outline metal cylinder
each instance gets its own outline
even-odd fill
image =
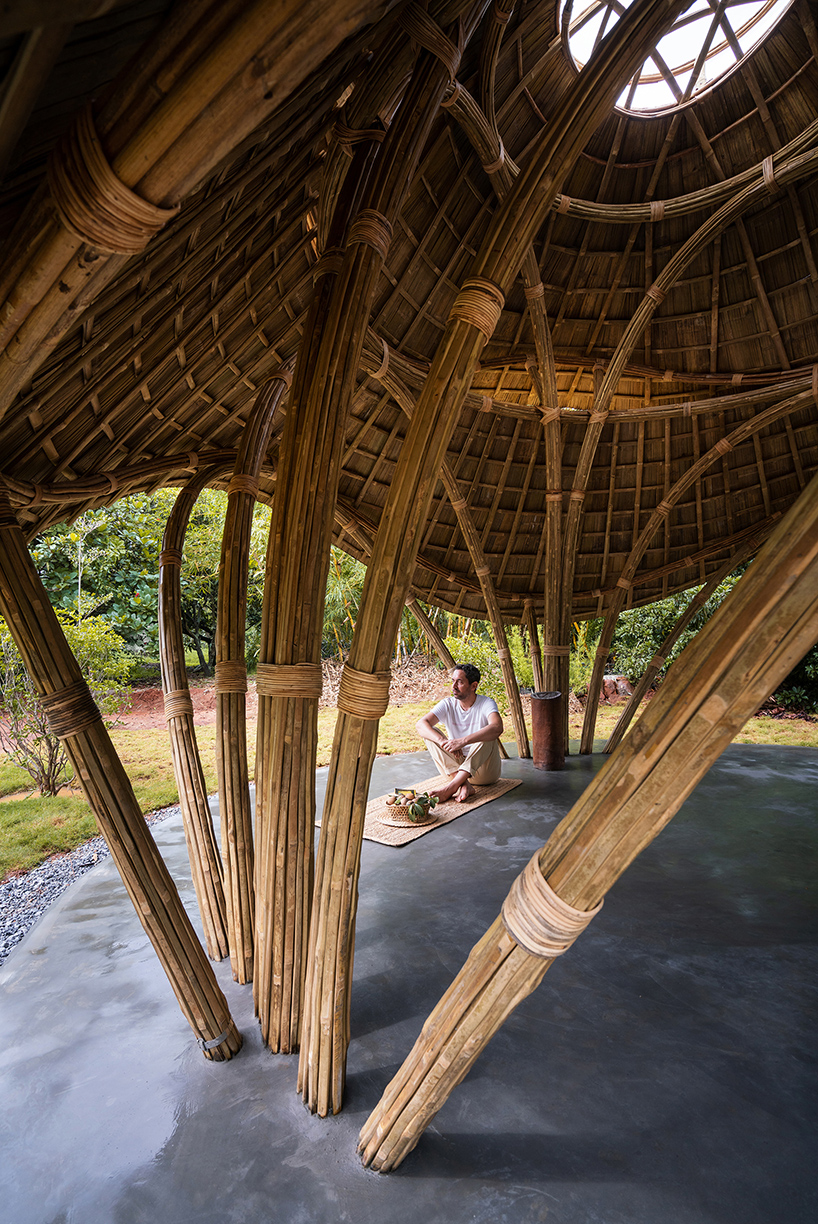
[[[565,764],[565,749],[562,713],[562,692],[535,692],[531,697],[532,733],[532,744],[533,764],[535,768],[547,771],[562,770]]]

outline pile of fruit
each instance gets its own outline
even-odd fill
[[[426,819],[430,810],[434,808],[438,802],[437,797],[431,796],[426,792],[418,793],[412,788],[396,788],[393,792],[386,796],[385,803],[390,806],[396,805],[406,807],[410,821],[419,822]]]

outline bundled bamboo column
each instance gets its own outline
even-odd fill
[[[289,366],[270,378],[260,392],[243,433],[229,489],[221,552],[216,642],[217,764],[223,855],[224,859],[229,947],[234,979],[243,984],[253,979],[254,892],[254,853],[246,738],[246,701],[247,681],[245,641],[249,553],[258,483],[276,414],[292,379]]]
[[[349,1027],[349,1002],[363,817],[380,713],[385,709],[384,686],[391,652],[437,475],[483,348],[497,325],[507,292],[545,216],[555,183],[561,182],[647,46],[656,40],[686,0],[646,2],[632,6],[567,92],[514,188],[495,214],[475,263],[475,275],[466,281],[451,310],[442,339],[423,388],[400,455],[368,567],[355,634],[346,671],[350,678],[341,693],[319,846],[306,992],[304,1030],[299,1067],[299,1086],[310,1109],[323,1115],[341,1108]]]
[[[414,593],[410,593],[405,605],[410,609],[418,624],[432,646],[444,667],[450,670],[455,666],[455,661],[437,630],[419,603]]]
[[[652,658],[648,667],[635,687],[604,749],[604,753],[611,753],[624,736],[643,699],[667,660],[667,656],[693,618],[704,606],[721,582],[758,549],[762,540],[758,536],[754,536],[737,549],[694,596],[665,639],[658,653]]]
[[[204,0],[188,0],[147,44],[141,57],[114,82],[95,119],[90,107],[84,110],[52,156],[47,177],[7,246],[14,254],[0,279],[0,415],[78,315],[132,254],[138,253],[176,213],[178,200],[192,190],[223,157],[266,118],[323,57],[363,22],[380,14],[383,5],[355,0],[336,0],[329,11],[322,0],[252,0],[228,0],[216,6]]]
[[[501,915],[474,948],[462,970],[426,1022],[417,1043],[361,1132],[360,1147],[364,1163],[384,1172],[397,1166],[416,1144],[422,1132],[516,1005],[538,985],[555,956],[565,949],[554,936],[573,926],[573,936],[598,908],[606,892],[638,854],[661,831],[753,711],[818,637],[818,480],[814,478],[741,581],[683,655],[627,740],[620,746],[512,888]]]
[[[207,1058],[218,1061],[227,1060],[240,1049],[242,1041],[205,953],[194,932],[174,884],[141,813],[128,778],[40,580],[4,491],[0,496],[0,609],[25,663],[53,730],[62,740],[99,826],[144,928],[157,953],[184,1014],[193,1029]]]
[[[310,314],[298,359],[291,406],[285,426],[268,556],[263,640],[256,685],[260,696],[257,778],[263,841],[259,868],[255,999],[264,1039],[273,1050],[288,1052],[299,1047],[308,917],[311,894],[317,707],[321,687],[320,646],[326,580],[346,415],[355,386],[371,305],[394,225],[453,67],[422,51],[408,91],[382,144],[379,132],[361,131],[329,235],[332,246],[346,237],[345,249],[324,252]],[[410,36],[425,46],[424,14],[402,17]]]
[[[228,954],[228,946],[222,862],[219,854],[197,742],[186,668],[182,629],[180,573],[184,538],[191,511],[200,493],[220,472],[221,468],[209,467],[202,470],[177,497],[163,536],[158,585],[158,614],[160,657],[165,712],[192,876],[209,955],[218,962]]]

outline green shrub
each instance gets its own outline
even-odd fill
[[[0,619],[0,672],[2,676],[2,707],[0,711],[0,746],[11,762],[31,775],[42,795],[54,795],[72,778],[72,771],[62,743],[51,730],[44,710],[6,624]],[[122,708],[126,700],[130,660],[124,651],[121,637],[100,617],[90,617],[78,622],[70,613],[58,612],[58,618],[97,703],[103,712],[110,713]]]

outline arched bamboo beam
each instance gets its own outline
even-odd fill
[[[770,189],[763,175],[729,200],[701,226],[675,253],[648,291],[628,324],[595,392],[594,408],[589,418],[574,476],[564,534],[563,555],[563,590],[572,592],[577,545],[583,503],[590,473],[603,427],[608,417],[610,404],[629,357],[666,294],[690,262],[719,234],[732,222],[737,219]],[[813,171],[818,163],[818,149],[812,149],[780,165],[776,181],[783,186]],[[589,704],[586,708],[586,725],[589,725],[589,711],[594,698],[594,691],[589,689]],[[583,740],[586,744],[593,736],[592,729],[588,735],[583,728]],[[590,721],[596,719],[593,711]]]
[[[265,1042],[274,1050],[285,1052],[299,1048],[301,1025],[310,1026],[308,994],[302,1010],[308,911],[311,890],[318,693],[320,689],[320,644],[327,571],[346,417],[355,383],[374,294],[400,210],[451,71],[435,56],[422,50],[406,94],[386,136],[364,129],[329,232],[332,246],[345,239],[344,251],[326,252],[297,364],[295,383],[284,434],[268,556],[264,630],[258,688],[261,693],[257,774],[264,835],[259,873],[259,906],[256,1002]],[[410,9],[421,28],[406,31],[424,44],[423,14]],[[273,688],[265,692],[260,683],[267,667]],[[306,666],[314,681],[301,681]]]
[[[717,588],[742,562],[749,559],[758,549],[764,537],[756,535],[732,553],[721,567],[716,571],[693,597],[663,642],[661,647],[636,685],[624,708],[616,725],[603,750],[608,755],[617,747],[626,732],[642,701],[667,660],[667,656],[681,635]]]
[[[60,736],[138,915],[168,977],[182,1011],[191,1026],[207,1058],[216,1061],[228,1060],[243,1044],[206,955],[190,923],[175,886],[142,815],[129,780],[52,607],[5,494],[0,492],[0,609],[26,665],[40,700],[46,707],[53,732]]]
[[[474,278],[466,282],[453,307],[401,451],[368,570],[347,669],[352,692],[340,698],[321,834],[310,945],[305,1032],[300,1061],[300,1084],[309,1107],[323,1115],[341,1107],[349,1031],[349,1003],[354,926],[364,811],[383,698],[384,679],[435,482],[482,349],[497,325],[506,294],[543,220],[552,189],[562,180],[650,42],[656,39],[685,1],[649,0],[633,5],[563,97],[527,168],[494,216],[474,265]]]
[[[818,478],[808,486],[734,590],[686,650],[629,737],[609,759],[533,861],[556,896],[583,914],[594,909],[636,856],[657,836],[746,720],[818,637]],[[361,1131],[362,1162],[384,1172],[398,1166],[509,1014],[540,982],[553,960],[527,952],[499,917],[475,946],[457,977],[428,1018],[416,1044]]]
[[[244,430],[228,491],[228,503],[223,532],[220,566],[216,641],[217,767],[230,955],[234,979],[243,984],[253,979],[254,889],[254,847],[246,743],[246,682],[245,639],[249,552],[259,476],[279,408],[291,381],[290,365],[276,373],[261,389]]]
[[[130,67],[111,88],[94,121],[86,111],[55,157],[51,172],[11,239],[8,248],[17,252],[0,279],[0,300],[3,304],[0,339],[0,415],[85,306],[135,252],[141,249],[175,212],[175,205],[234,147],[266,118],[326,54],[365,21],[383,13],[383,3],[337,0],[329,13],[321,0],[254,1],[228,0],[220,5],[188,0],[145,48],[135,71]],[[63,209],[62,175],[82,186],[80,208]],[[76,166],[90,163],[97,167],[78,176]]]
[[[209,956],[220,962],[228,953],[228,942],[223,869],[210,811],[207,789],[199,755],[187,674],[182,630],[180,573],[184,540],[191,511],[203,488],[224,471],[223,467],[212,466],[202,469],[179,494],[167,522],[162,542],[158,588],[158,615],[160,662],[166,718],[192,876]]]
[[[722,438],[693,464],[673,485],[666,496],[651,513],[629,555],[617,582],[615,591],[605,614],[605,622],[598,647],[585,710],[580,752],[586,754],[592,752],[596,717],[605,663],[609,653],[619,615],[623,608],[640,563],[651,541],[683,494],[692,487],[705,471],[727,453],[777,420],[798,410],[812,399],[811,390],[792,397],[781,404],[774,405],[750,420],[744,422]]]

